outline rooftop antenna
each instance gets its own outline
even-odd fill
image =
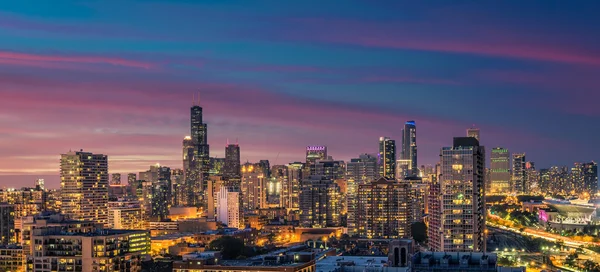
[[[198,90],[197,97],[197,105],[200,105],[200,93]]]

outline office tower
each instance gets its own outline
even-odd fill
[[[485,252],[485,239],[484,235],[485,227],[485,190],[484,185],[485,153],[484,149],[474,137],[456,137],[453,142],[453,146],[442,148],[440,156],[442,173],[440,183],[441,205],[441,218],[440,233],[432,239],[440,239],[440,244],[438,248],[434,248],[435,251],[460,252]],[[439,216],[439,213],[432,216]]]
[[[346,165],[346,169],[345,180],[353,180],[360,184],[362,184],[374,181],[378,177],[377,161],[377,157],[369,154],[361,154],[358,158],[354,158],[349,161]]]
[[[96,229],[90,232],[66,232],[60,227],[47,227],[32,230],[32,240],[40,242],[32,248],[31,254],[27,257],[31,265],[28,271],[38,272],[47,271],[123,271],[130,272],[141,271],[141,264],[144,256],[150,253],[150,235],[148,231],[138,230],[124,230]]]
[[[108,223],[107,228],[114,229],[118,229],[141,230],[145,229],[146,222],[144,219],[144,212],[143,208],[138,200],[133,200],[121,199],[117,201],[108,201]]]
[[[150,166],[150,170],[139,173],[139,178],[145,183],[146,189],[146,193],[150,194],[149,198],[145,200],[151,202],[146,202],[146,207],[149,203],[151,207],[149,216],[152,218],[161,220],[167,218],[172,197],[171,170],[170,168],[158,164]],[[147,189],[149,185],[150,189]]]
[[[419,168],[418,170],[417,154],[416,131],[416,125],[415,121],[407,121],[404,126],[402,133],[402,148],[401,159],[404,160],[410,161],[409,166],[409,170],[408,172],[409,176],[418,176]]]
[[[61,194],[60,189],[48,189],[44,191],[45,196],[44,206],[44,210],[50,212],[55,212],[60,213],[62,204],[61,199]]]
[[[43,179],[37,179],[35,183],[35,188],[43,191],[44,189],[45,191],[45,180]]]
[[[589,162],[591,163],[584,163],[582,166],[583,178],[583,182],[585,186],[584,192],[586,192],[591,196],[593,196],[597,194],[598,190],[598,168],[597,163],[593,162]]]
[[[222,158],[210,157],[209,162],[210,160],[210,165],[209,176],[219,175],[223,175],[223,171],[225,163],[225,158]]]
[[[223,173],[224,179],[228,180],[231,179],[240,179],[241,177],[240,147],[237,143],[235,144],[227,144],[225,151],[225,160]]]
[[[395,141],[387,137],[380,137],[379,142],[378,166],[379,168],[379,177],[383,177],[387,179],[395,179],[396,163],[396,148]]]
[[[196,149],[194,142],[190,136],[186,136],[183,141],[183,165],[185,185],[186,198],[185,203],[186,206],[197,206],[199,203],[199,191],[200,181],[199,183],[200,175],[200,166],[198,166],[199,162],[197,156],[195,155]]]
[[[243,228],[243,212],[241,202],[241,193],[238,188],[221,186],[221,187],[218,193],[217,220],[221,222],[229,227],[236,228]]]
[[[487,191],[493,194],[500,195],[504,195],[508,194],[512,192],[511,180],[510,167],[510,154],[506,148],[497,147],[492,149],[491,160],[491,167],[490,182],[491,188]]]
[[[306,158],[303,175],[306,177],[310,176],[311,166],[314,164],[319,160],[323,160],[327,159],[328,155],[327,154],[327,147],[325,146],[307,146],[306,149]]]
[[[197,156],[196,160],[198,163],[197,167],[199,167],[200,178],[200,182],[201,192],[206,188],[206,185],[210,168],[210,163],[207,127],[207,124],[203,122],[203,108],[195,104],[191,109],[191,138],[194,143],[195,147],[195,156]]]
[[[37,214],[45,210],[46,210],[48,201],[48,193],[37,186],[34,188],[30,188],[24,187],[20,189],[0,189],[0,203],[5,203],[10,204],[14,206],[14,212],[15,220],[25,216]]]
[[[345,175],[345,165],[343,161],[337,161],[326,159],[324,160],[319,160],[314,163],[310,166],[311,168],[311,175],[322,176],[328,179],[336,180],[339,179],[343,179]]]
[[[525,153],[513,153],[512,158],[512,189],[511,191],[517,194],[526,194],[529,192],[529,188],[527,187],[526,176],[526,164]]]
[[[340,216],[341,210],[341,198],[340,187],[332,180],[317,176],[311,176],[302,180],[301,184],[300,199],[300,226],[305,227],[321,228],[330,227],[336,227],[341,225],[341,220]]]
[[[557,195],[569,195],[573,189],[572,182],[572,177],[569,172],[567,167],[552,166],[551,168],[547,169],[540,169],[540,190],[542,194],[554,196]]]
[[[419,177],[407,177],[400,182],[405,183],[410,185],[409,197],[411,205],[411,215],[410,217],[412,221],[411,223],[418,222],[423,222],[425,215],[427,212],[427,197],[429,189],[429,185],[425,182],[423,178]]]
[[[394,180],[389,180],[381,178],[376,181],[368,184],[359,185],[358,196],[358,207],[356,215],[357,235],[370,239],[386,239],[411,238],[411,204],[409,199],[411,187],[410,183],[400,183]]]
[[[442,249],[442,239],[444,235],[442,227],[442,195],[441,190],[442,190],[440,181],[438,173],[432,175],[429,184],[427,199],[427,207],[428,211],[427,224],[427,233],[429,249]]]
[[[14,243],[16,240],[14,227],[15,219],[15,213],[14,206],[6,203],[0,203],[0,245],[4,245]]]
[[[113,173],[111,176],[110,186],[111,185],[120,185],[121,183],[121,174],[119,173]]]
[[[108,198],[108,161],[106,155],[80,151],[72,151],[61,155],[61,187],[62,213],[68,215],[75,220],[94,221],[101,224],[108,224],[108,210],[107,206]]]
[[[260,164],[245,163],[242,167],[242,173],[241,188],[243,200],[242,206],[245,211],[254,211],[266,207],[266,182],[265,173]]]
[[[277,170],[280,171],[285,172],[277,175],[285,175],[282,185],[281,195],[280,197],[281,203],[281,207],[286,208],[288,211],[293,210],[299,210],[299,205],[300,183],[302,179],[302,175],[304,163],[298,162],[293,162],[295,163],[290,163],[285,166],[285,170]]]
[[[472,128],[467,129],[467,137],[471,137],[475,138],[479,141],[481,141],[480,136],[480,129],[473,126]]]

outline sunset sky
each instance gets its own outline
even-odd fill
[[[46,177],[52,187],[58,186],[59,154],[78,149],[109,155],[109,172],[142,172],[155,162],[181,169],[181,141],[189,132],[189,111],[194,93],[199,93],[208,129],[211,156],[223,157],[226,140],[240,141],[242,161],[270,160],[272,165],[303,160],[305,145],[326,145],[333,158],[347,160],[361,153],[375,153],[379,136],[389,136],[401,144],[401,128],[406,120],[417,121],[419,165],[437,163],[440,147],[452,144],[452,137],[465,135],[465,129],[474,124],[481,129],[482,143],[489,148],[500,146],[523,153],[540,168],[600,158],[600,31],[600,1],[184,1],[0,1],[0,187],[30,185],[36,176]]]

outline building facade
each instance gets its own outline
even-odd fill
[[[267,207],[266,206],[266,181],[265,172],[259,164],[246,163],[242,167],[242,173],[241,190],[243,199],[242,206],[245,212],[250,212]]]
[[[237,144],[227,144],[225,151],[225,162],[224,166],[223,175],[226,180],[233,179],[240,179],[241,177],[240,149],[239,145]]]
[[[441,150],[441,178],[440,183],[441,205],[441,213],[433,216],[441,216],[440,223],[439,237],[432,237],[440,240],[439,248],[434,248],[435,251],[460,252],[485,252],[485,216],[486,218],[484,177],[485,163],[485,150],[474,137],[459,137],[454,139],[453,147],[446,147]]]
[[[526,169],[526,153],[512,153],[512,169],[511,173],[512,177],[512,181],[511,184],[512,188],[511,192],[518,194],[525,194],[529,191],[529,187],[527,182]]]
[[[378,166],[379,170],[379,177],[383,177],[387,179],[395,179],[396,173],[396,146],[395,141],[387,137],[380,137],[379,142]]]
[[[508,150],[500,147],[492,148],[491,159],[491,166],[490,183],[491,187],[489,191],[491,194],[502,195],[506,195],[512,192],[511,180],[510,165],[510,154]]]
[[[417,158],[417,146],[416,129],[416,125],[415,121],[407,121],[404,126],[402,133],[402,146],[401,159],[410,161],[409,166],[408,176],[418,176],[419,172]]]
[[[243,220],[242,197],[240,190],[238,188],[221,186],[221,187],[218,193],[217,220],[218,220],[229,227],[236,228],[243,228],[244,224]]]
[[[107,205],[108,199],[108,160],[106,155],[85,152],[81,151],[70,152],[61,155],[61,189],[62,213],[69,215],[73,220],[93,221],[103,224],[108,224],[108,209]]]
[[[341,225],[341,195],[340,188],[333,180],[318,176],[311,176],[302,180],[300,195],[300,225],[304,227],[324,228],[327,227],[336,227]]]
[[[356,211],[356,227],[358,235],[369,239],[380,238],[386,239],[407,238],[411,238],[411,203],[410,199],[411,185],[405,182],[400,183],[394,180],[388,180],[384,178],[383,178],[368,184],[359,185],[358,196],[358,207]]]
[[[16,241],[14,223],[15,225],[15,212],[14,205],[4,203],[0,203],[0,245],[4,244],[8,244],[15,243]]]

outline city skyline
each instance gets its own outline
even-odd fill
[[[404,122],[415,119],[418,127],[419,165],[435,164],[439,159],[439,150],[474,124],[481,129],[481,144],[490,149],[500,146],[522,153],[540,169],[556,165],[572,166],[574,162],[597,161],[600,147],[596,142],[599,93],[594,91],[598,81],[592,76],[600,61],[595,46],[598,42],[585,22],[594,22],[593,3],[574,7],[544,5],[540,2],[498,4],[498,13],[486,4],[441,5],[436,7],[420,4],[360,4],[341,7],[335,15],[331,9],[336,1],[325,4],[322,11],[298,8],[298,4],[267,4],[263,2],[247,13],[226,4],[193,4],[159,2],[123,7],[128,16],[111,10],[109,3],[84,6],[63,3],[52,9],[9,3],[1,3],[0,38],[7,41],[0,49],[0,122],[0,187],[32,186],[38,177],[45,178],[47,187],[58,188],[60,155],[74,149],[109,155],[109,173],[137,173],[156,163],[175,169],[181,168],[181,140],[189,133],[189,111],[198,93],[205,123],[210,127],[208,143],[213,157],[224,157],[227,139],[239,138],[241,162],[267,159],[274,165],[304,160],[306,145],[326,146],[333,159],[347,161],[364,153],[376,154],[378,137],[388,136],[400,146]],[[467,15],[477,10],[481,26],[491,28],[490,34],[451,16],[456,12]],[[163,27],[150,23],[151,32],[143,28],[150,17],[142,12],[149,9]],[[210,21],[224,23],[215,29],[194,29]],[[514,21],[509,23],[500,14],[507,10],[515,10]],[[363,10],[377,12],[381,18],[359,13]],[[433,34],[417,33],[420,28],[432,30]],[[569,20],[569,34],[560,31]],[[297,29],[288,35],[282,35],[287,27]],[[177,13],[182,20],[165,21]],[[441,32],[447,32],[467,39],[459,40]],[[68,42],[79,38],[78,47]],[[238,29],[223,22],[244,26]],[[189,28],[182,22],[190,19]]]

